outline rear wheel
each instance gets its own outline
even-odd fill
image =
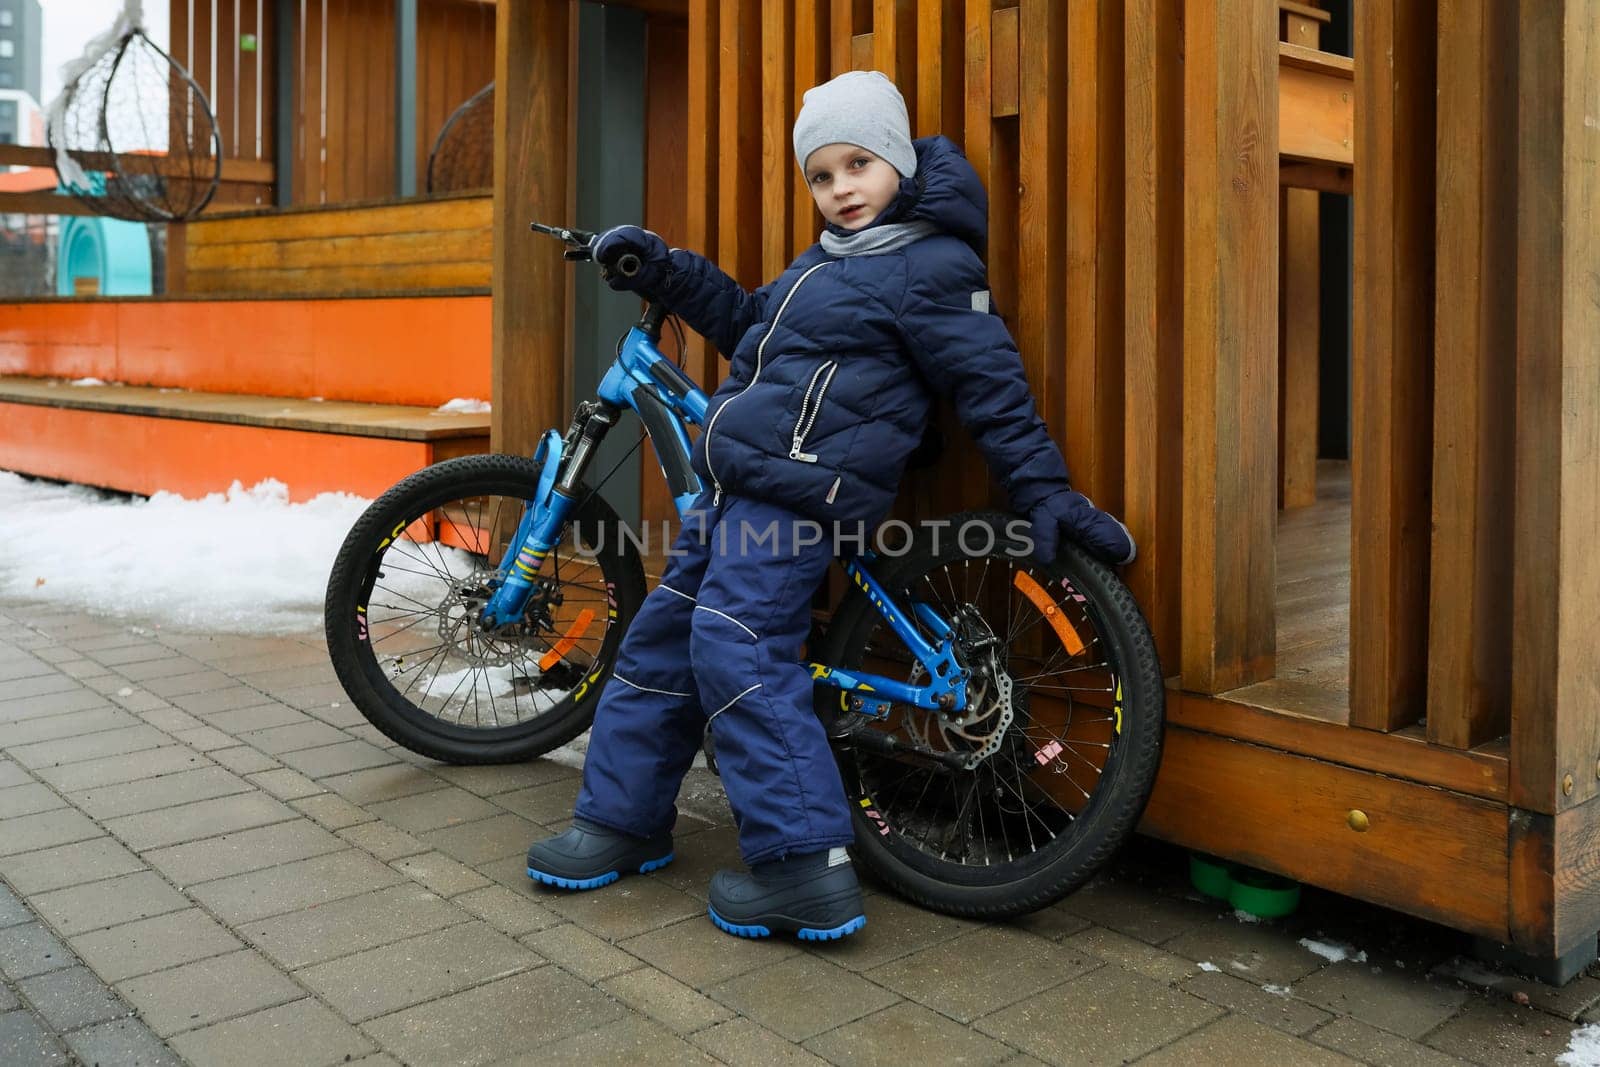
[[[1132,595],[1112,571],[1070,543],[1047,568],[1020,553],[1021,543],[1006,532],[1011,515],[986,512],[958,515],[937,545],[918,543],[902,558],[874,561],[874,574],[904,607],[923,601],[956,627],[958,658],[970,673],[967,710],[950,716],[896,704],[884,721],[849,712],[846,693],[818,688],[819,711],[829,726],[855,818],[857,858],[902,895],[932,909],[969,917],[1002,918],[1041,909],[1084,883],[1132,831],[1147,801],[1159,763],[1164,719],[1164,690],[1152,638]],[[865,596],[853,588],[835,615],[819,657],[824,663],[923,684],[926,672]]]
[[[605,501],[583,489],[582,502],[560,545],[545,559],[524,615],[518,622],[483,635],[473,621],[503,575],[496,570],[527,501],[536,497],[539,469],[531,460],[511,455],[478,455],[446,461],[413,474],[383,495],[356,522],[335,560],[325,602],[325,627],[332,663],[349,697],[380,731],[413,751],[450,763],[488,763],[526,760],[561,745],[587,729],[625,629],[645,596],[643,569],[631,542],[619,536],[618,517]]]

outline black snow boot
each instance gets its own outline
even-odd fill
[[[710,883],[708,916],[722,931],[741,937],[760,938],[779,932],[791,933],[803,940],[835,940],[856,932],[866,924],[859,884],[843,847],[754,865],[749,872],[718,871]]]
[[[527,872],[529,877],[544,884],[566,889],[583,890],[598,888],[617,880],[622,874],[645,873],[666,866],[674,857],[671,833],[663,833],[651,838],[637,837],[576,817],[570,829],[560,834],[532,844],[527,854]]]

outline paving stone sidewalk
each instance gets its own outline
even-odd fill
[[[444,766],[397,748],[364,721],[337,686],[319,637],[205,637],[0,599],[0,1063],[219,1064],[570,1063],[1139,1064],[1521,1064],[1553,1062],[1600,1003],[1600,976],[1554,990],[1462,964],[1457,934],[1311,890],[1294,918],[1248,923],[1189,891],[1181,852],[1140,840],[1097,882],[1056,907],[1011,925],[980,925],[926,913],[872,889],[865,931],[843,943],[817,946],[729,939],[704,918],[710,872],[738,862],[733,829],[716,780],[697,770],[686,784],[675,864],[592,894],[569,895],[533,888],[522,869],[527,843],[568,824],[578,772],[560,761],[475,769]]]

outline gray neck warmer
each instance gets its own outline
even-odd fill
[[[902,223],[890,223],[876,226],[842,237],[825,228],[820,236],[820,244],[825,252],[840,257],[888,253],[923,238],[939,232],[939,227],[926,219]]]

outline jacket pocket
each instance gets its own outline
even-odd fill
[[[819,366],[811,377],[802,400],[800,413],[792,432],[789,459],[813,464],[818,461],[817,455],[804,451],[804,446],[821,410],[827,390],[837,369],[837,361],[829,360]]]

